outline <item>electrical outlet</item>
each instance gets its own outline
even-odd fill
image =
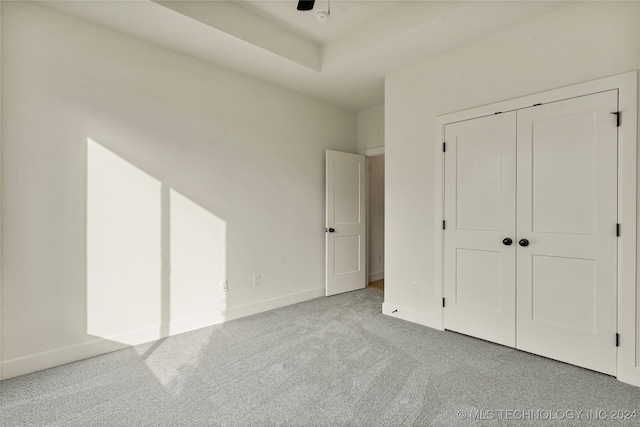
[[[416,281],[412,281],[411,284],[411,290],[415,293],[419,292],[418,291],[418,282]]]
[[[222,280],[220,283],[220,291],[223,292],[227,292],[228,288],[228,284],[227,280]]]
[[[382,262],[383,258],[382,254],[380,253],[378,253],[378,262]]]
[[[254,275],[253,278],[253,282],[254,286],[259,286],[260,284],[260,275]]]

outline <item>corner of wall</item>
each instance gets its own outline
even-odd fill
[[[378,155],[384,153],[384,131],[385,127],[384,104],[376,106],[357,113],[357,153],[369,156]],[[382,147],[382,153],[379,152]]]
[[[382,309],[383,314],[400,319],[432,328],[443,331],[444,329],[443,323],[441,317],[427,313],[406,308],[392,303],[384,302]]]

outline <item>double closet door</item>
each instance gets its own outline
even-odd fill
[[[617,89],[446,125],[444,267],[444,328],[609,374],[616,374],[617,252],[617,118],[610,113],[617,111]]]

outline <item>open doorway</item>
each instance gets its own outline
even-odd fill
[[[367,214],[367,275],[368,287],[384,291],[384,235],[385,213],[385,193],[384,189],[385,175],[384,164],[385,157],[383,153],[382,155],[367,157]]]

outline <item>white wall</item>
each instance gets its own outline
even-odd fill
[[[3,132],[2,127],[2,86],[0,83],[0,225],[2,224],[2,136]],[[2,303],[2,233],[2,227],[0,226],[0,356],[2,353],[2,334],[1,332],[3,327],[2,322],[2,315],[1,311]],[[0,19],[0,82],[2,81],[2,32],[2,19]],[[0,366],[0,379],[1,375],[1,363]]]
[[[386,231],[385,302],[404,309],[415,320],[427,323],[441,317],[441,303],[434,280],[434,237],[434,160],[436,146],[443,142],[434,140],[435,118],[441,115],[637,69],[640,65],[640,16],[637,2],[584,2],[569,5],[548,14],[390,75],[386,78],[385,89],[386,134],[385,139],[386,173]],[[418,281],[418,294],[412,293],[410,282]]]
[[[380,155],[367,158],[367,186],[368,214],[367,219],[368,271],[368,282],[379,280],[384,278],[384,155]]]
[[[356,114],[205,63],[177,53],[38,6],[3,2],[2,29],[2,238],[2,376],[9,377],[240,316],[324,295],[324,149],[354,152],[356,148]],[[220,280],[228,279],[229,292],[220,292]],[[261,285],[253,286],[253,275],[261,275]]]
[[[367,158],[367,198],[368,202],[367,231],[367,249],[368,253],[367,266],[368,282],[384,279],[384,154],[384,109],[384,105],[379,105],[357,113],[357,153],[369,156],[375,156]]]
[[[385,127],[384,105],[380,105],[358,112],[357,115],[357,152],[360,154],[367,154],[378,151],[385,145],[384,141]]]
[[[640,317],[638,317],[638,322],[636,330],[637,335],[636,340],[638,347],[636,353],[636,366],[640,367]],[[637,43],[636,42],[637,67],[640,68],[640,25],[637,25],[637,33],[636,37]],[[640,311],[640,272],[636,266],[637,271],[636,273],[638,278],[637,279],[638,289],[637,287],[636,316]],[[637,10],[637,20],[636,22],[640,24],[640,4]],[[640,242],[640,227],[638,227],[637,232],[637,238],[636,242]],[[638,175],[638,181],[640,184],[640,172]],[[640,372],[639,374],[639,382],[640,380]],[[639,119],[640,117],[640,110],[639,112]]]

